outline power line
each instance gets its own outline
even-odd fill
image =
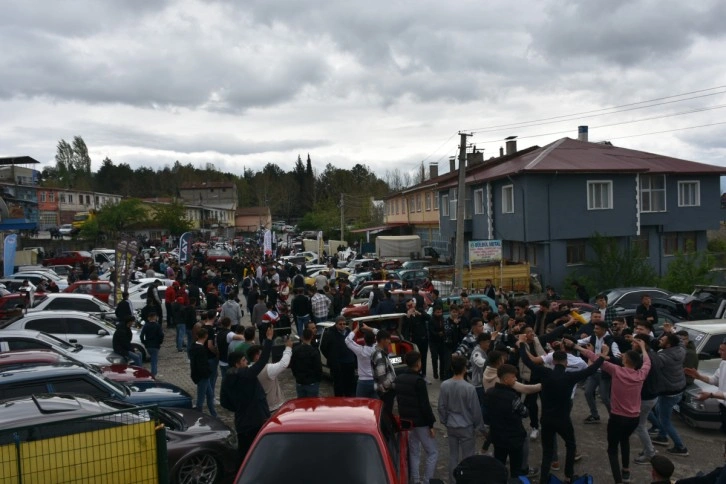
[[[726,124],[726,121],[722,122],[719,122],[701,125],[678,128],[667,130],[645,133],[637,134],[633,135],[629,135],[618,137],[608,138],[609,140],[630,138],[649,135],[666,133],[687,130],[700,128],[713,126]]]
[[[566,121],[570,118],[585,117],[593,117],[603,115],[615,114],[628,111],[653,107],[722,94],[726,93],[726,91],[722,91],[660,103],[654,102],[713,90],[726,88],[726,85],[679,94],[611,107],[588,111],[537,119],[529,121],[499,125],[489,126],[466,131],[478,132],[495,131],[500,130],[505,128],[512,129],[523,127],[529,127]],[[653,103],[647,106],[640,106],[638,105]]]

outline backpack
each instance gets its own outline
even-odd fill
[[[218,352],[218,357],[221,362],[227,362],[229,342],[228,344],[227,340],[227,336],[232,330],[225,328],[218,331],[216,337],[216,344]]]

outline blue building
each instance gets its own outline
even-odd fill
[[[637,245],[659,275],[664,274],[675,252],[691,248],[705,251],[707,244],[707,230],[718,229],[722,217],[721,208],[720,176],[726,172],[725,168],[599,143],[563,138],[545,146],[516,151],[516,142],[508,142],[507,155],[485,161],[466,170],[465,240],[502,239],[504,258],[514,262],[529,262],[533,271],[541,276],[542,282],[560,288],[568,274],[576,273],[590,256],[587,241],[595,233],[616,238],[623,247]],[[440,231],[442,240],[453,240],[456,229],[457,179],[453,177],[437,186],[440,210]]]

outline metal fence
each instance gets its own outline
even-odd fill
[[[96,414],[86,417],[0,430],[0,484],[97,482],[110,483],[168,483],[168,473],[165,429],[157,425],[155,417],[155,407],[138,407],[110,413]]]

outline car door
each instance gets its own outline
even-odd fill
[[[75,344],[76,343],[86,346],[97,346],[112,347],[112,336],[108,330],[98,325],[94,322],[80,317],[65,317],[68,342]]]
[[[27,330],[42,331],[53,335],[63,340],[68,341],[67,336],[67,330],[64,318],[37,318],[26,322],[24,328]]]

